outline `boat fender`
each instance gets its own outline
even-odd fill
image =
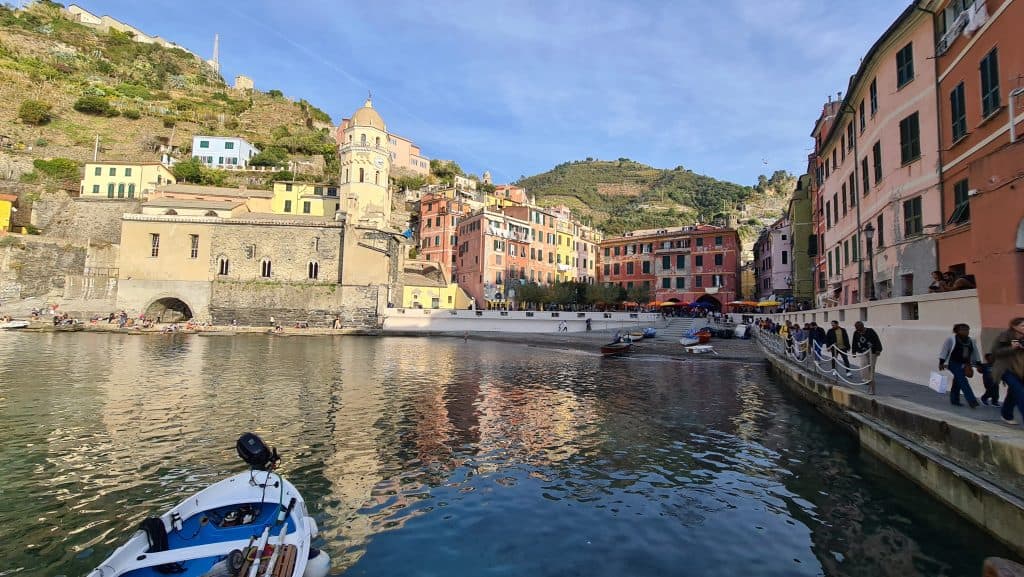
[[[309,551],[309,557],[303,573],[303,577],[326,577],[330,569],[330,559],[328,555],[322,551],[311,547]]]
[[[244,556],[241,550],[235,549],[230,552],[224,559],[214,564],[210,569],[199,577],[233,577],[239,573],[244,563]]]
[[[162,519],[158,517],[152,517],[144,520],[140,525],[140,529],[145,532],[150,546],[148,552],[152,553],[161,552],[169,550],[169,545],[167,531]],[[182,563],[176,562],[156,566],[154,569],[160,573],[167,574],[183,573],[187,570]]]

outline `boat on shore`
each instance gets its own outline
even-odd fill
[[[603,356],[615,356],[628,353],[632,346],[632,342],[620,341],[609,343],[601,346],[600,351]]]
[[[679,342],[682,346],[687,347],[700,344],[700,340],[697,336],[690,337],[692,336],[684,336],[679,339]]]
[[[632,341],[636,342],[644,339],[646,335],[643,331],[632,331],[628,333],[628,335]]]
[[[318,532],[317,524],[308,514],[304,500],[296,488],[274,470],[279,459],[276,449],[269,449],[257,435],[247,432],[235,442],[238,454],[252,468],[214,484],[190,496],[161,516],[148,518],[128,541],[90,573],[87,577],[156,577],[162,575],[176,575],[182,577],[256,577],[326,577],[330,567],[330,557],[310,545]]]
[[[9,321],[0,322],[0,330],[8,330],[23,329],[29,327],[29,322],[21,320],[7,320]]]
[[[656,329],[652,327],[648,327],[643,330],[643,334],[644,338],[655,338],[656,336]]]

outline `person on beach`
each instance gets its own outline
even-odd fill
[[[953,328],[953,334],[944,341],[939,357],[939,371],[946,370],[947,366],[953,377],[953,384],[949,391],[951,405],[960,406],[960,391],[972,409],[977,407],[979,403],[976,399],[968,379],[973,376],[973,367],[981,364],[979,349],[974,339],[969,336],[970,326],[964,323],[956,323]]]
[[[993,365],[993,377],[997,382],[1001,381],[1007,384],[1008,391],[1001,408],[1001,417],[1007,424],[1017,424],[1013,411],[1015,406],[1024,418],[1024,316],[1011,319],[1009,329],[1000,334],[996,339],[992,349]]]

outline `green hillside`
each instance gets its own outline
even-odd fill
[[[170,139],[186,157],[193,134],[241,136],[272,152],[265,160],[268,164],[283,163],[288,155],[323,155],[328,169],[332,169],[333,140],[329,129],[331,117],[304,100],[293,102],[276,89],[265,92],[232,90],[211,67],[184,50],[135,42],[129,34],[112,30],[105,33],[62,17],[61,5],[41,0],[20,11],[0,3],[0,136],[6,151],[29,161],[40,158],[67,158],[81,163],[92,159],[95,140],[99,136],[100,158],[108,160],[158,160],[157,145]]]
[[[769,178],[762,176],[756,186],[743,186],[696,173],[681,166],[671,169],[658,169],[624,158],[614,161],[588,160],[563,163],[544,173],[521,179],[517,184],[536,197],[538,204],[546,206],[566,205],[607,234],[619,234],[631,230],[701,223],[725,222],[731,215],[745,237],[751,236],[760,225],[778,217],[785,206],[796,180],[785,171],[778,171]]]

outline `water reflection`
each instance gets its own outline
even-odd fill
[[[284,472],[302,489],[322,530],[321,543],[335,558],[334,572],[356,575],[430,574],[640,575],[733,573],[767,575],[976,575],[983,556],[1008,553],[902,479],[857,450],[853,440],[771,384],[761,366],[731,363],[690,363],[656,357],[609,361],[589,354],[501,343],[411,339],[154,336],[0,333],[0,491],[0,525],[9,570],[30,575],[84,574],[106,555],[144,518],[214,480],[239,469],[232,445],[240,431],[258,431],[285,454]]]

